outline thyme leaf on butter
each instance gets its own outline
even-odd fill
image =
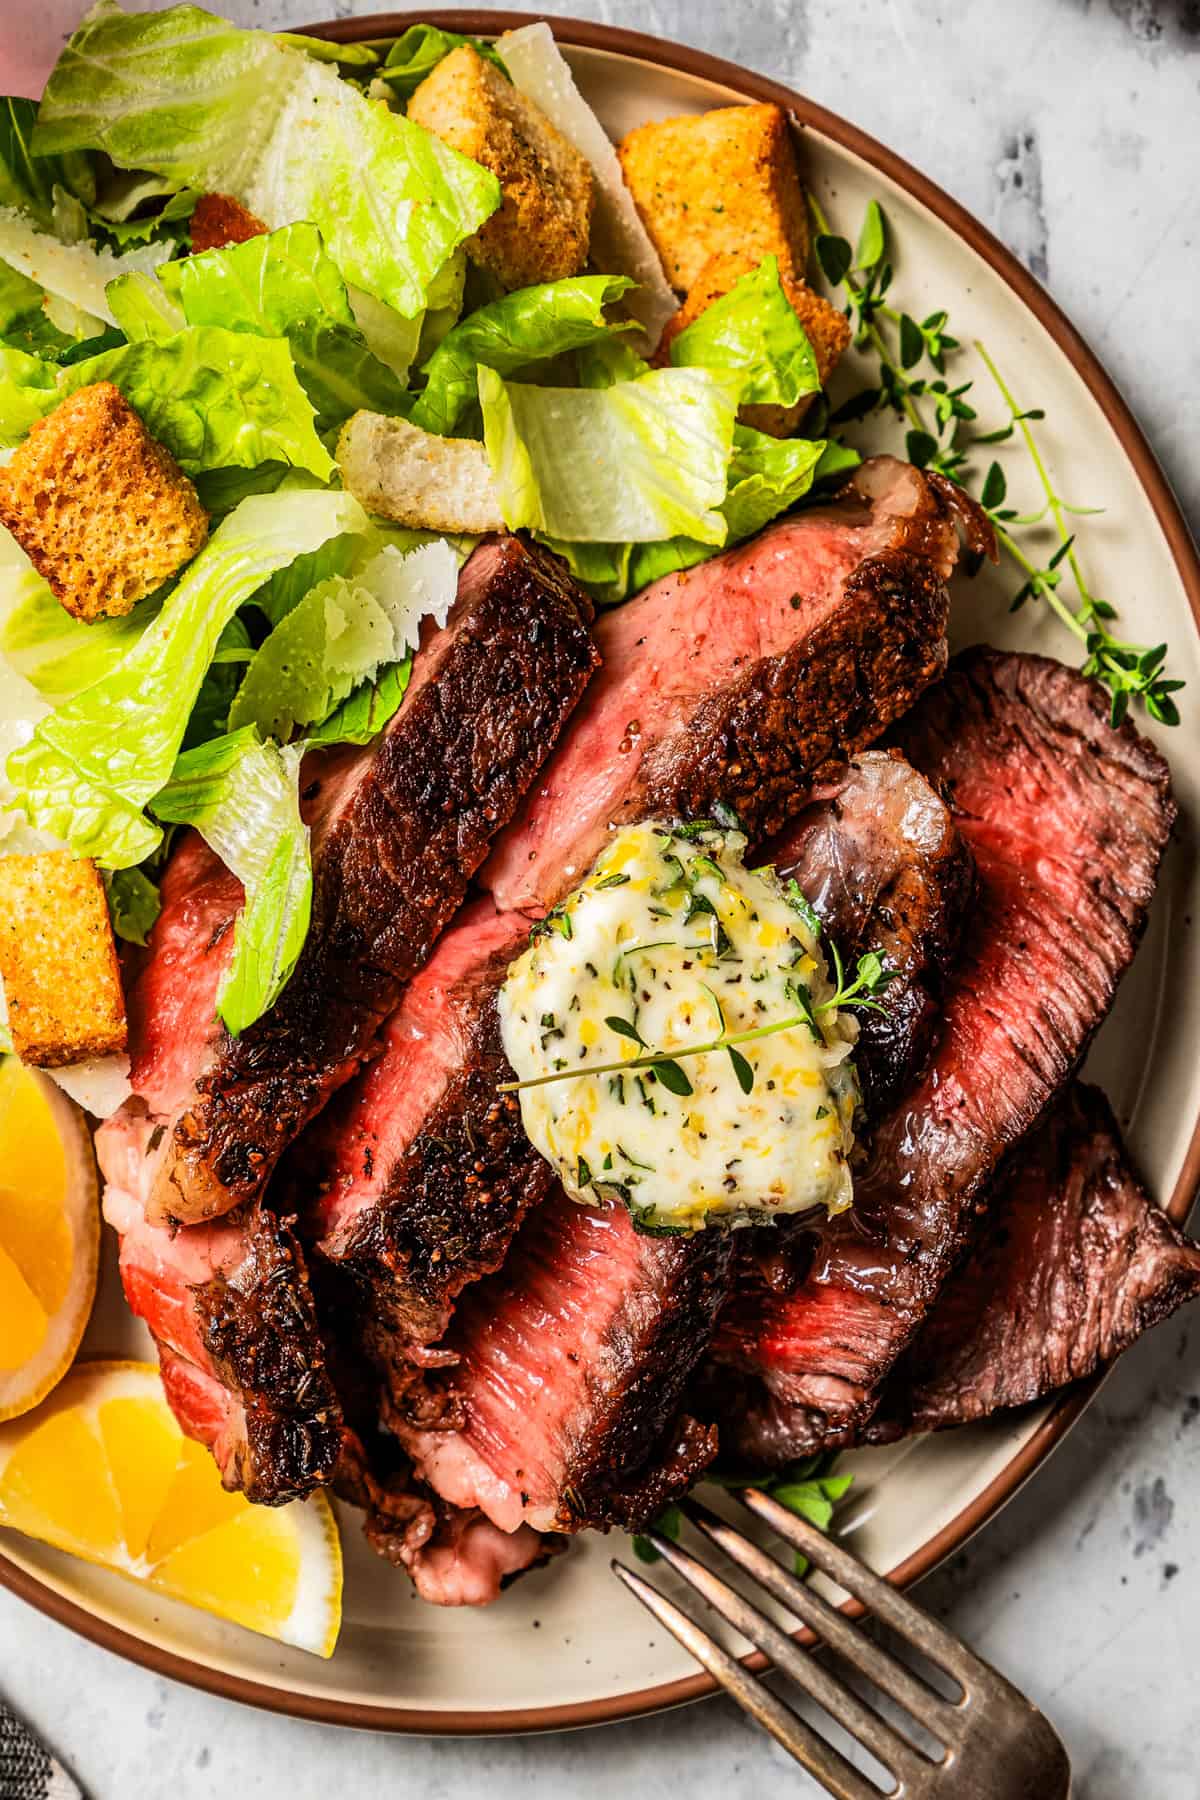
[[[813,1031],[820,1015],[844,1009],[885,1010],[878,998],[895,974],[875,951],[859,957],[853,979],[847,981],[836,947],[831,944],[836,980],[835,990],[827,999],[813,1004],[803,983],[792,981],[790,989],[800,1008],[794,1014],[736,1033],[723,1033],[705,1042],[666,1050],[646,1048],[641,1056],[620,1061],[579,1066],[524,1080],[500,1084],[499,1092],[517,1092],[579,1077],[633,1072],[645,1068],[670,1092],[684,1098],[695,1091],[679,1063],[695,1056],[730,1050],[803,1026]],[[742,1069],[733,1063],[742,1092],[750,1093],[753,1083],[753,1067],[741,1057]],[[611,1017],[605,1022],[621,1036],[639,1038],[628,1022]],[[751,1079],[751,1088],[744,1085],[747,1072]]]

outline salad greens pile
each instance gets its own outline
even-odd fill
[[[466,244],[501,202],[497,178],[405,117],[406,100],[441,57],[465,40],[434,25],[413,26],[386,52],[238,28],[191,4],[143,15],[100,0],[69,41],[40,102],[0,99],[0,451],[11,453],[62,399],[99,380],[113,383],[194,483],[212,527],[198,554],[128,616],[83,624],[66,613],[7,533],[0,547],[0,842],[13,849],[65,845],[101,865],[117,931],[142,943],[158,909],[155,882],[173,829],[194,825],[247,894],[218,1008],[230,1031],[241,1032],[275,1001],[304,945],[313,880],[298,772],[308,746],[370,743],[401,704],[423,620],[444,623],[471,540],[405,529],[369,516],[342,486],[333,453],[339,431],[357,410],[403,417],[426,432],[483,441],[507,523],[551,545],[604,604],[747,537],[802,498],[846,453],[803,437],[776,439],[737,422],[742,405],[790,406],[819,387],[814,355],[769,258],[671,342],[669,366],[650,368],[637,322],[622,314],[631,279],[604,271],[506,293],[466,258]],[[267,228],[247,241],[191,254],[190,219],[203,194],[230,196]]]

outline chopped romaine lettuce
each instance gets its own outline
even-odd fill
[[[153,810],[162,822],[192,825],[244,886],[246,901],[235,926],[232,958],[218,989],[218,1011],[228,1030],[236,1037],[274,1004],[296,965],[308,931],[311,910],[312,874],[308,830],[300,816],[298,786],[302,746],[283,748],[261,742],[252,727],[186,752],[176,761],[170,781],[156,797]]]
[[[362,70],[375,67],[379,60],[379,53],[369,45],[360,43],[342,43],[287,31],[273,34],[277,43],[300,50],[319,61]]]
[[[20,442],[35,422],[52,410],[59,401],[58,370],[48,362],[7,345],[0,345],[0,445],[10,447]]]
[[[398,663],[417,646],[421,622],[430,615],[443,624],[457,592],[458,558],[450,543],[437,540],[406,553],[386,542],[346,573],[330,575],[310,588],[284,615],[251,661],[229,715],[231,729],[254,723],[262,734],[285,740],[295,729],[327,720],[360,682],[373,681],[382,667]]]
[[[735,374],[694,369],[659,369],[604,389],[552,389],[507,382],[484,365],[477,371],[487,450],[509,529],[526,527],[572,543],[649,542],[685,534],[718,546],[725,541],[726,523],[720,511],[742,378]]]
[[[504,63],[492,45],[481,39],[465,36],[429,23],[421,23],[410,27],[392,44],[379,76],[400,100],[407,102],[423,80],[449,52],[467,43],[507,75]]]
[[[66,243],[48,231],[39,230],[30,218],[12,208],[0,207],[0,257],[49,293],[103,323],[114,324],[105,293],[106,285],[131,269],[152,272],[172,254],[173,246],[170,242],[149,244],[119,256],[87,241]]]
[[[411,319],[359,288],[351,286],[347,291],[355,323],[373,354],[392,371],[401,383],[406,383],[411,366],[418,352],[422,331],[427,314],[421,312]]]
[[[26,98],[0,98],[0,207],[13,208],[26,214],[44,230],[52,229],[55,186],[87,203],[94,197],[95,185],[90,158],[80,153],[61,157],[31,154],[30,142],[38,115],[38,103]]]
[[[382,670],[374,681],[361,684],[334,712],[305,736],[308,747],[345,743],[364,745],[376,737],[399,708],[408,688],[413,660],[409,657]]]
[[[808,492],[816,476],[826,446],[822,442],[803,439],[780,440],[739,425],[735,427],[733,452],[728,466],[728,490],[720,509],[727,522],[726,548],[743,541],[792,506]],[[638,544],[582,544],[548,540],[553,548],[565,557],[577,579],[603,604],[614,604],[666,574],[698,564],[716,553],[713,546],[685,534],[664,541]]]
[[[317,413],[317,430],[323,433],[335,428],[360,407],[387,412],[398,411],[405,396],[404,383],[372,352],[356,324],[345,285],[315,226],[301,223],[166,265],[159,274],[163,288],[179,305],[189,326],[213,326],[287,338],[300,381]]]
[[[105,872],[104,880],[114,933],[122,940],[144,946],[161,909],[159,889],[140,867]]]
[[[594,172],[596,200],[591,229],[591,254],[594,265],[631,277],[636,285],[626,301],[627,309],[642,327],[650,350],[657,346],[664,326],[677,309],[677,301],[627,187],[615,149],[599,119],[585,101],[547,23],[540,21],[504,34],[496,46],[515,85],[581,153]]]
[[[110,381],[118,387],[153,436],[165,445],[187,473],[232,466],[252,468],[266,462],[283,462],[308,471],[324,481],[335,467],[315,431],[313,408],[298,381],[287,342],[214,326],[197,326],[162,340],[145,339],[69,366],[60,377],[59,398],[93,382]]]
[[[106,3],[81,22],[52,73],[40,106],[33,144],[39,154],[102,149],[121,167],[147,170],[202,189],[231,194],[272,228],[306,219],[318,227],[344,277],[411,318],[424,308],[430,284],[457,245],[475,232],[501,201],[496,178],[405,118],[369,101],[331,67],[258,31],[239,29],[192,4],[143,17]]]
[[[0,633],[0,650],[10,663],[46,700],[56,703],[92,685],[110,671],[136,643],[161,604],[157,596],[149,596],[125,616],[84,622],[69,614],[42,579],[31,569],[11,575],[4,573],[13,600]]]
[[[477,398],[476,366],[482,364],[502,375],[511,375],[533,363],[612,336],[615,328],[605,317],[604,308],[625,293],[631,284],[626,278],[600,275],[571,278],[518,290],[471,313],[449,332],[425,367],[426,384],[409,415],[411,423],[441,436],[452,432],[465,411]]]
[[[244,500],[220,525],[173,589],[154,622],[115,668],[39,722],[31,739],[8,755],[7,772],[16,799],[31,822],[108,867],[129,867],[144,860],[162,836],[141,810],[168,780],[194,704],[224,628],[237,611],[273,573],[339,535],[367,531],[366,515],[351,495],[337,492],[287,490]]]
[[[189,321],[158,279],[143,272],[132,271],[111,282],[106,290],[109,311],[117,326],[129,342],[166,339],[183,330]]]
[[[246,667],[254,654],[253,642],[246,624],[241,615],[235,615],[224,628],[188,720],[181,747],[185,751],[228,732],[230,708]]]
[[[757,269],[740,278],[730,291],[711,303],[670,344],[671,365],[678,367],[724,368],[740,372],[744,377],[743,404],[793,405],[801,396],[818,391],[821,384],[814,353],[798,317],[786,297],[780,281],[776,256],[766,256]]]

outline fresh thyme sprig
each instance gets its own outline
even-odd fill
[[[858,347],[873,351],[879,358],[879,387],[862,390],[830,415],[830,425],[849,423],[887,406],[906,422],[906,454],[916,466],[941,472],[966,488],[977,481],[979,501],[992,523],[1000,546],[1024,576],[1011,610],[1041,599],[1085,647],[1084,673],[1099,680],[1110,692],[1112,724],[1119,724],[1135,696],[1152,717],[1167,725],[1179,724],[1179,710],[1173,697],[1185,684],[1166,675],[1166,644],[1148,646],[1117,637],[1109,625],[1118,615],[1111,603],[1094,594],[1085,579],[1073,529],[1067,521],[1100,510],[1071,504],[1058,493],[1031,427],[1046,416],[1042,408],[1020,408],[983,343],[974,344],[1008,411],[1008,421],[993,432],[967,433],[978,414],[967,398],[974,384],[969,380],[952,387],[945,376],[946,357],[962,347],[947,331],[948,316],[944,308],[919,321],[887,301],[893,276],[886,219],[876,200],[869,202],[856,249],[833,232],[818,202],[810,195],[810,207],[817,232],[814,250],[827,281],[845,293]],[[1024,514],[1007,505],[1007,479],[999,463],[991,459],[980,483],[971,453],[1020,433],[1045,498],[1040,511]],[[1051,522],[1059,541],[1046,561],[1040,564],[1027,553],[1016,533]],[[923,362],[933,367],[936,380],[919,371]],[[1076,593],[1073,604],[1065,586],[1068,577]],[[922,409],[931,404],[933,419]]]
[[[848,982],[836,946],[829,944],[835,970],[836,991],[825,1000],[814,1003],[806,985],[793,978],[788,990],[798,1009],[784,1018],[734,1034],[724,1031],[710,1040],[666,1052],[647,1046],[634,1024],[619,1016],[609,1016],[604,1022],[616,1034],[639,1045],[643,1053],[633,1058],[554,1071],[546,1075],[499,1085],[499,1093],[523,1091],[579,1077],[649,1070],[667,1091],[684,1098],[695,1091],[680,1064],[683,1060],[710,1053],[727,1052],[742,1091],[749,1095],[754,1085],[754,1069],[738,1047],[805,1026],[820,1041],[819,1017],[842,1008],[884,1010],[877,997],[895,976],[875,951],[859,957],[853,979]]]

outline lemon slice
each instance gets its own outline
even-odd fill
[[[82,1112],[46,1076],[11,1057],[0,1059],[0,1420],[12,1418],[36,1406],[62,1377],[74,1357],[90,1314],[96,1288],[99,1235],[97,1177],[91,1138]]]
[[[241,1494],[226,1492],[209,1451],[183,1436],[164,1397],[155,1365],[131,1362],[96,1362],[77,1365],[36,1413],[0,1427],[0,1523],[247,1628],[326,1658],[333,1653],[341,1621],[342,1556],[333,1510],[323,1494],[278,1508],[251,1505]]]

